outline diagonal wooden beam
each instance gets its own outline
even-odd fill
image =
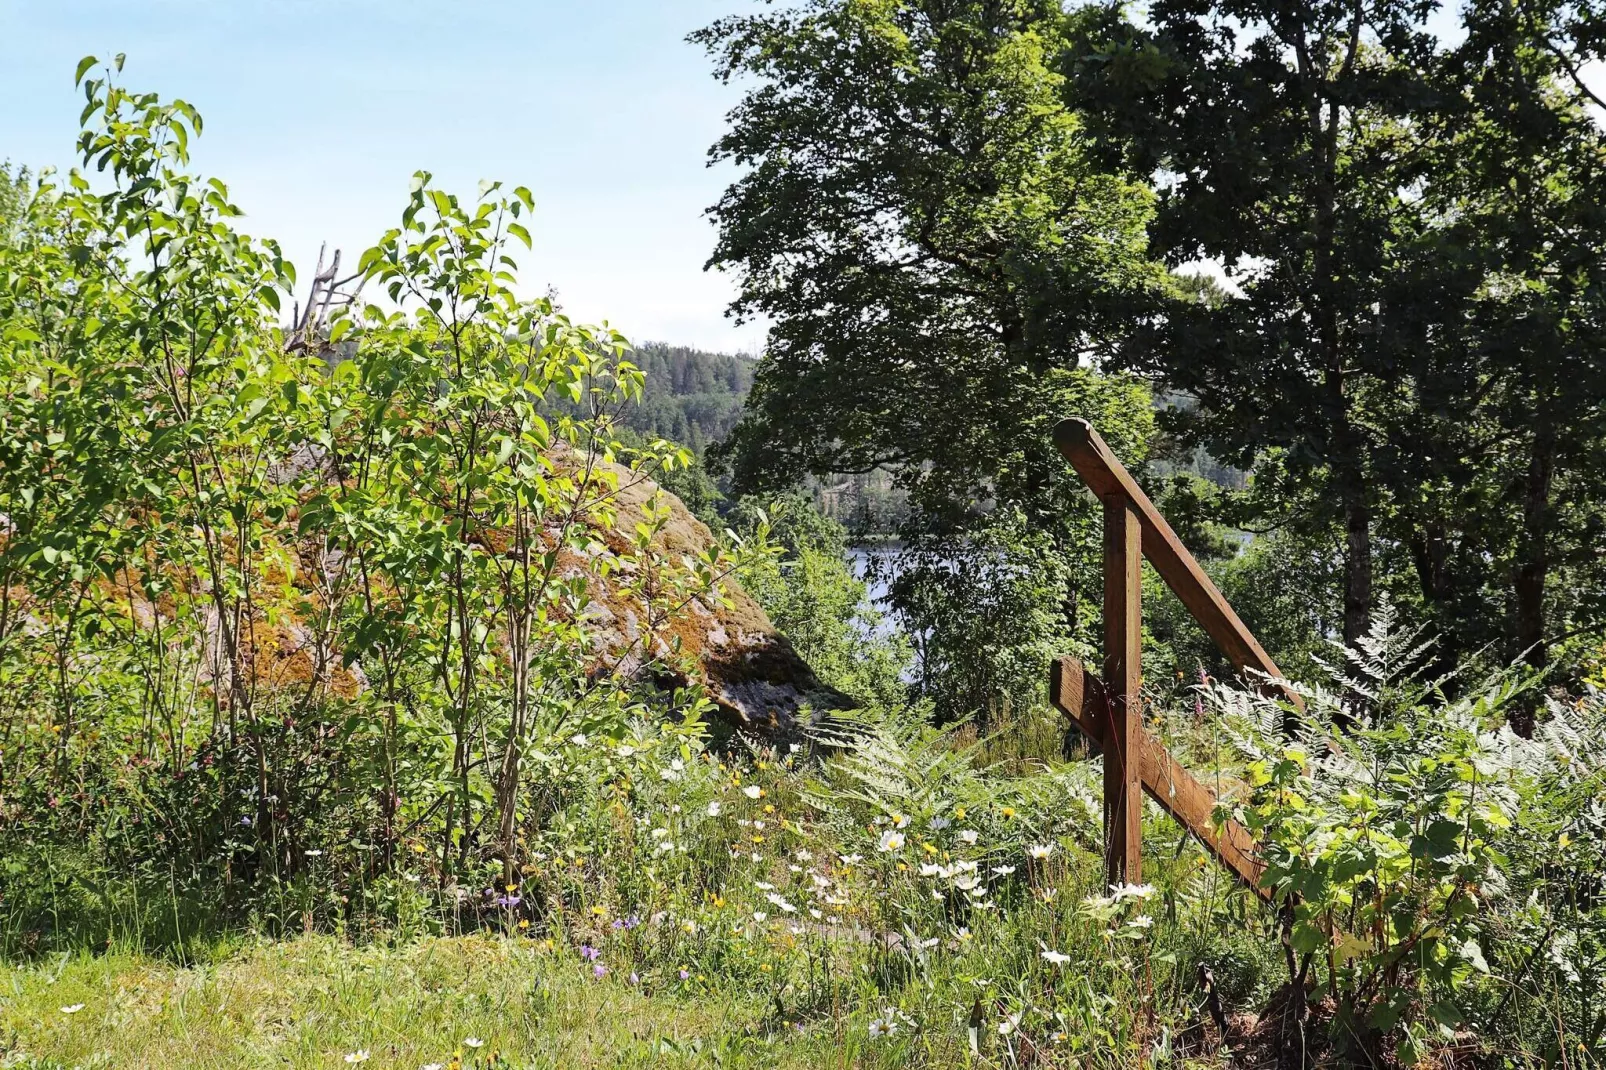
[[[1144,790],[1171,816],[1201,840],[1208,851],[1268,903],[1272,894],[1260,884],[1264,867],[1257,857],[1255,840],[1241,824],[1229,819],[1218,829],[1213,818],[1217,800],[1213,792],[1190,774],[1160,743],[1139,726],[1136,742],[1139,775]],[[1051,677],[1050,700],[1102,754],[1109,735],[1111,713],[1103,682],[1076,658],[1063,657],[1055,660]]]
[[[1062,420],[1054,429],[1054,443],[1097,497],[1106,502],[1114,494],[1131,501],[1140,522],[1142,552],[1168,586],[1239,670],[1251,669],[1281,679],[1281,672],[1119,460],[1087,421],[1075,418]],[[1305,708],[1301,696],[1283,687],[1280,692],[1301,711]]]

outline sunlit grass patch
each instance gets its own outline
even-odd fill
[[[575,963],[515,941],[471,937],[426,940],[402,949],[356,948],[333,938],[307,937],[282,943],[257,945],[214,965],[177,966],[129,954],[79,955],[7,970],[0,978],[0,1065],[199,1068],[343,1066],[419,1068],[431,1064],[493,1065],[498,1054],[512,1066],[563,1067],[696,1064],[718,1051],[727,1065],[811,1066],[845,1038],[768,1026],[762,1002],[735,992],[692,998],[613,976],[599,980]]]

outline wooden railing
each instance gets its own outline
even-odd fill
[[[1053,441],[1103,504],[1104,554],[1104,652],[1102,676],[1071,657],[1054,661],[1050,684],[1051,700],[1104,756],[1103,786],[1107,880],[1112,884],[1141,881],[1141,791],[1146,791],[1163,809],[1196,836],[1217,859],[1265,899],[1270,897],[1259,881],[1263,870],[1252,835],[1236,821],[1215,822],[1216,796],[1143,729],[1141,687],[1141,562],[1146,559],[1239,671],[1252,671],[1277,680],[1283,675],[1096,431],[1085,420],[1067,419],[1056,426]],[[1286,698],[1302,710],[1300,696],[1283,688]]]

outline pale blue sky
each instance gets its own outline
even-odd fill
[[[702,211],[717,200],[734,171],[706,168],[706,155],[738,93],[711,78],[709,61],[684,35],[722,15],[755,10],[758,0],[206,0],[0,0],[0,160],[70,166],[81,98],[72,88],[73,69],[81,56],[126,53],[125,85],[183,97],[202,110],[207,129],[194,148],[194,167],[229,182],[251,233],[278,238],[306,277],[324,240],[353,258],[398,218],[413,170],[429,169],[445,187],[472,195],[482,177],[528,185],[536,193],[535,250],[522,257],[524,286],[533,294],[553,285],[567,311],[583,321],[607,320],[631,338],[755,352],[763,346],[763,325],[737,326],[723,315],[733,290],[728,278],[702,271],[715,235]],[[1453,33],[1454,15],[1440,11],[1435,27]],[[1592,84],[1606,84],[1599,68],[1589,71]]]
[[[398,218],[413,170],[429,169],[446,188],[473,195],[481,177],[528,185],[536,193],[535,250],[522,256],[524,282],[532,293],[553,285],[568,312],[587,321],[607,320],[635,340],[657,339],[729,350],[760,348],[762,327],[738,327],[723,315],[732,290],[729,280],[702,270],[715,236],[702,211],[717,199],[734,171],[706,168],[706,155],[738,93],[711,78],[709,61],[684,35],[722,15],[753,10],[755,0],[613,0],[609,3],[479,0],[0,0],[0,156],[16,163],[70,165],[81,98],[72,88],[74,66],[81,55],[127,53],[124,84],[190,100],[205,117],[204,135],[193,147],[194,169],[224,179],[247,214],[244,230],[279,239],[306,279],[322,241],[344,248],[349,261]]]

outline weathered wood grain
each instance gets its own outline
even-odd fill
[[[1141,800],[1139,758],[1141,735],[1141,529],[1138,514],[1131,501],[1118,491],[1104,498],[1104,679],[1107,684],[1105,752],[1103,788],[1106,835],[1106,871],[1110,884],[1141,882]]]

